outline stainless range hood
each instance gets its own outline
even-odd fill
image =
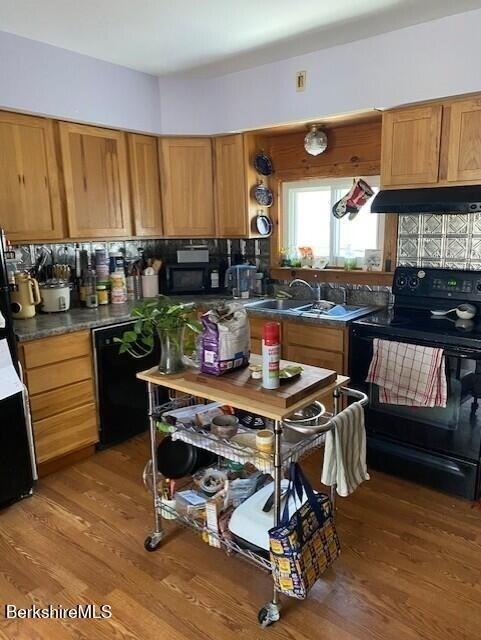
[[[434,213],[440,214],[451,213],[458,213],[481,212],[481,185],[471,185],[469,186],[462,186],[410,189],[381,190],[375,197],[371,205],[371,213],[390,213],[411,214]]]

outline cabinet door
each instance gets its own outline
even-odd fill
[[[207,237],[215,235],[213,186],[212,151],[211,140],[207,138],[165,138],[160,141],[161,186],[162,190],[164,231],[166,236],[175,238],[188,237]]]
[[[405,186],[425,184],[435,184],[438,180],[442,111],[442,105],[432,105],[383,113],[382,138],[381,180],[383,186]]]
[[[244,142],[242,134],[216,138],[214,142],[215,148],[215,182],[216,226],[218,235],[226,237],[245,237],[248,233],[247,226],[248,222],[247,201],[246,192]]]
[[[161,236],[163,232],[162,225],[161,196],[160,191],[160,176],[157,146],[157,138],[143,135],[129,134],[129,154],[135,234],[139,236]]]
[[[60,123],[60,135],[66,194],[69,236],[75,238],[94,238],[127,236],[131,234],[126,142],[124,132],[68,123]]]
[[[451,182],[472,181],[481,182],[481,99],[475,99],[451,103],[450,107],[449,128],[448,159],[447,180]]]
[[[10,240],[17,241],[55,240],[64,237],[58,184],[58,169],[56,159],[53,132],[53,125],[50,120],[10,113],[0,113],[0,226],[4,227]]]

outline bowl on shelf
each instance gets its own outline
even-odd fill
[[[223,488],[227,479],[227,474],[219,469],[206,469],[204,473],[200,479],[199,477],[198,487],[205,493],[209,495],[214,495]]]
[[[222,439],[229,439],[237,434],[239,423],[238,417],[234,415],[218,415],[213,418],[211,422],[210,429],[211,433]]]

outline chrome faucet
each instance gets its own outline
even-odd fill
[[[302,284],[309,288],[311,291],[315,302],[319,302],[321,299],[321,284],[316,282],[314,286],[302,279],[296,278],[290,282],[289,287],[290,288],[295,284]]]

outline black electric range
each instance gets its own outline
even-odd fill
[[[366,427],[368,434],[368,461],[371,466],[445,491],[475,500],[480,496],[481,416],[478,400],[481,396],[481,272],[400,267],[394,273],[393,290],[395,301],[393,309],[376,313],[351,323],[350,371],[352,383],[369,394],[370,402],[366,412]],[[365,383],[375,338],[442,348],[444,352],[445,368],[448,387],[447,407],[422,408],[380,403],[377,385]],[[475,305],[476,315],[473,319],[459,319],[454,311],[444,317],[434,317],[430,310],[450,310],[465,302]]]

